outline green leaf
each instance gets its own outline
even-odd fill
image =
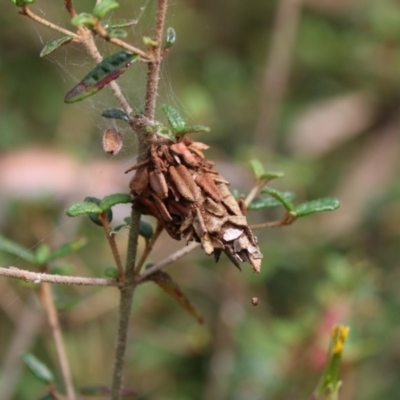
[[[98,205],[93,202],[89,201],[84,201],[82,202],[77,202],[68,207],[67,211],[66,209],[66,214],[70,217],[74,217],[83,215],[94,214],[101,214],[102,210]]]
[[[117,268],[113,267],[107,267],[106,269],[105,267],[104,274],[106,276],[114,279],[118,279],[119,277],[119,270]]]
[[[251,159],[250,162],[251,167],[255,176],[258,180],[265,180],[269,181],[273,179],[279,178],[284,176],[284,173],[280,172],[269,171],[265,171],[263,164],[257,159]]]
[[[93,11],[93,15],[99,19],[100,19],[104,18],[107,13],[111,11],[111,10],[119,7],[119,5],[116,1],[112,0],[102,0],[94,7]]]
[[[146,36],[145,36],[142,38],[145,45],[150,48],[155,48],[157,46],[157,42],[150,37]]]
[[[48,42],[47,43],[43,49],[40,54],[40,58],[48,55],[62,46],[72,41],[74,37],[68,36],[63,36],[54,39]]]
[[[101,213],[89,213],[88,216],[91,221],[97,225],[103,227],[103,224],[99,216],[99,214],[103,213],[103,209],[101,207]],[[86,202],[91,202],[99,206],[100,207],[101,200],[95,197],[87,197],[83,200]],[[108,222],[111,222],[113,218],[113,214],[111,209],[107,209],[106,212]]]
[[[110,38],[126,38],[128,35],[126,31],[122,29],[112,29],[107,31],[107,37]]]
[[[126,121],[129,121],[129,117],[123,110],[117,109],[107,109],[102,112],[102,117],[112,119],[118,119]]]
[[[349,332],[349,327],[342,325],[337,325],[331,331],[331,340],[329,347],[328,355],[325,367],[323,373],[315,390],[312,396],[312,400],[338,400],[339,398],[338,394],[341,383],[339,379],[339,373],[341,358],[345,342],[347,339]]]
[[[18,244],[0,235],[0,250],[18,257],[24,260],[34,264],[36,260],[36,256],[35,256],[34,252],[33,252]]]
[[[26,5],[33,4],[34,4],[36,0],[11,0],[11,2],[17,6],[22,7]]]
[[[45,244],[42,244],[38,246],[35,252],[35,264],[39,265],[43,265],[48,264],[51,253],[50,247],[49,246]]]
[[[139,235],[145,238],[146,239],[150,239],[153,235],[153,229],[151,225],[147,222],[142,220],[140,220],[139,233]]]
[[[193,125],[191,126],[185,126],[184,128],[177,131],[175,132],[179,135],[182,135],[190,133],[209,132],[210,132],[210,128],[206,126],[202,125]]]
[[[92,70],[74,87],[67,93],[64,99],[65,103],[71,103],[80,101],[95,94],[112,81],[117,79],[131,64],[140,57],[136,54],[123,50],[106,58]]]
[[[340,207],[340,203],[338,199],[330,197],[326,198],[323,198],[303,203],[295,207],[294,211],[298,218],[306,216],[315,213],[329,211],[334,211]]]
[[[33,374],[37,379],[46,384],[50,384],[54,382],[54,377],[50,369],[42,362],[38,360],[35,356],[30,353],[25,353],[21,356],[24,362],[28,368]]]
[[[162,109],[166,116],[171,127],[174,132],[178,132],[183,130],[186,126],[186,122],[180,114],[174,107],[164,104],[163,106],[162,104]]]
[[[282,206],[282,202],[273,197],[261,197],[259,198],[255,198],[247,208],[248,210],[252,210],[254,211],[269,208],[279,207]],[[281,192],[282,197],[286,199],[288,201],[293,201],[295,198],[295,194],[291,192]]]
[[[171,27],[168,27],[166,31],[166,41],[165,48],[171,48],[174,44],[176,40],[176,34],[175,30]]]
[[[191,315],[201,324],[205,321],[197,310],[191,303],[183,293],[180,288],[172,279],[166,272],[159,271],[150,275],[146,280],[151,281],[155,283],[160,287],[168,294],[172,297]]]
[[[132,198],[129,194],[123,193],[119,193],[115,194],[109,195],[102,199],[99,205],[102,210],[106,211],[115,205],[120,204],[132,203]]]
[[[106,30],[111,29],[125,28],[130,27],[136,24],[137,24],[137,20],[131,19],[120,19],[122,20],[112,21],[103,22],[103,26]]]
[[[88,27],[94,26],[97,22],[97,18],[96,18],[92,15],[88,13],[80,13],[72,18],[71,20],[71,24],[75,26],[84,25]]]
[[[294,207],[290,200],[290,197],[286,196],[288,192],[282,192],[272,188],[266,187],[262,189],[262,192],[268,194],[274,198],[282,204],[285,208],[287,210],[290,212],[294,211]]]
[[[55,249],[50,255],[48,261],[53,261],[55,260],[77,252],[84,247],[87,243],[87,239],[85,238],[81,238],[64,244]]]

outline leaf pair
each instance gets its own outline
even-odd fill
[[[113,217],[111,208],[118,204],[124,204],[132,202],[132,198],[130,195],[122,193],[118,193],[116,194],[108,195],[102,199],[98,199],[94,197],[86,197],[83,202],[77,202],[68,207],[66,214],[71,217],[75,217],[83,215],[88,215],[91,220],[95,223],[101,226],[103,225],[99,217],[100,214],[106,213],[107,218],[110,223]]]

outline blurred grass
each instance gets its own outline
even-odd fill
[[[343,358],[341,399],[397,399],[400,375],[399,258],[400,187],[398,181],[399,164],[395,156],[384,156],[398,144],[400,8],[395,0],[352,2],[327,8],[322,0],[306,3],[301,14],[294,49],[289,86],[274,131],[265,136],[265,148],[254,148],[254,136],[262,88],[260,84],[267,59],[277,1],[231,2],[227,4],[194,0],[171,4],[168,22],[177,32],[177,42],[164,63],[160,103],[168,103],[179,109],[191,123],[204,123],[213,129],[201,139],[213,146],[207,154],[225,169],[223,173],[243,192],[250,187],[249,172],[244,170],[238,179],[229,175],[235,165],[246,170],[248,161],[257,151],[267,169],[282,170],[286,175],[275,184],[277,188],[296,192],[300,201],[346,193],[342,209],[326,217],[312,216],[284,229],[257,232],[264,255],[263,271],[255,277],[246,266],[241,274],[224,258],[217,265],[198,250],[170,267],[170,273],[204,315],[207,324],[201,327],[151,283],[139,288],[134,304],[126,384],[145,399],[182,400],[241,400],[309,398],[319,378],[331,328],[337,322],[349,324],[352,331]],[[14,5],[6,3],[0,16],[0,161],[22,148],[40,145],[63,151],[82,168],[102,159],[107,165],[116,162],[101,153],[101,130],[108,125],[99,115],[104,108],[116,105],[107,91],[79,105],[67,106],[62,102],[65,94],[94,64],[75,46],[60,49],[50,60],[38,58],[43,43],[56,35],[18,15]],[[116,290],[53,287],[58,300],[80,300],[76,307],[60,313],[76,386],[107,385],[111,371],[116,324]],[[99,276],[112,261],[101,231],[83,218],[77,224],[63,217],[65,205],[56,195],[30,201],[0,188],[0,232],[30,248],[42,241],[53,244],[80,233],[90,237],[90,244],[77,255],[68,259],[76,274]],[[359,133],[349,131],[341,143],[331,146],[327,152],[308,156],[288,143],[296,134],[297,121],[310,109],[314,110],[324,100],[357,92],[366,93],[374,99],[374,116]],[[19,327],[8,315],[19,297],[25,302],[32,288],[2,277],[0,297],[0,368]],[[144,68],[134,66],[121,79],[136,110],[142,105]],[[31,351],[57,370],[57,364],[48,328],[44,324]],[[24,369],[12,400],[32,400],[45,392]],[[52,21],[68,24],[61,2],[38,3],[38,10]],[[151,4],[129,36],[138,44],[151,25]],[[164,237],[149,261],[156,261],[182,244]],[[126,130],[126,145],[117,161],[129,165],[135,154],[133,141]],[[0,264],[27,267],[21,260],[0,253]],[[279,217],[279,212],[250,214],[250,220],[257,222]],[[137,8],[122,2],[114,17],[130,15]],[[81,188],[82,198],[101,183],[102,173],[97,174],[87,188]],[[394,138],[376,161],[374,149],[392,134]],[[351,203],[361,192],[362,175],[368,166],[368,160],[372,161],[360,201]],[[313,140],[325,140],[324,126],[316,125]],[[340,112],[325,123],[332,127],[342,119]],[[261,305],[253,309],[251,297],[260,297]],[[126,238],[122,232],[117,239],[122,249]],[[5,179],[9,170],[0,170],[0,179]],[[91,2],[79,2],[80,12]],[[100,44],[105,52],[113,51],[106,45]],[[359,156],[366,148],[365,161]],[[334,230],[335,221],[344,221]]]

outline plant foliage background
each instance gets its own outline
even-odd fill
[[[252,177],[247,161],[256,155],[268,169],[279,169],[286,174],[274,186],[295,192],[300,201],[327,196],[337,196],[343,205],[337,212],[310,217],[286,228],[257,232],[264,257],[262,273],[254,276],[246,266],[240,274],[225,257],[217,264],[198,250],[168,269],[206,319],[201,327],[155,287],[144,285],[136,295],[126,382],[146,399],[180,400],[209,399],[217,400],[309,398],[322,369],[331,326],[341,321],[351,326],[351,337],[343,357],[341,399],[394,399],[398,394],[400,363],[399,227],[400,91],[400,5],[394,0],[327,1],[311,0],[302,3],[289,64],[290,72],[286,93],[268,132],[258,129],[266,112],[260,108],[261,98],[275,99],[284,65],[277,69],[277,86],[265,92],[262,82],[271,63],[270,44],[276,28],[274,21],[280,1],[222,2],[192,0],[171,4],[167,24],[177,31],[177,42],[164,62],[160,101],[174,105],[193,123],[205,123],[213,130],[200,138],[212,146],[207,157],[216,160],[218,169],[241,193],[249,190]],[[116,104],[106,90],[79,105],[65,106],[63,96],[94,65],[78,47],[69,46],[44,59],[38,58],[43,45],[55,34],[18,15],[15,6],[4,3],[0,17],[0,233],[30,248],[45,243],[53,246],[80,235],[91,238],[84,250],[66,260],[64,267],[77,274],[100,276],[113,263],[102,234],[89,220],[66,218],[65,206],[86,196],[101,196],[127,188],[129,178],[122,173],[131,164],[135,150],[132,135],[127,129],[122,152],[114,158],[102,152],[101,139],[103,130],[113,124],[101,118],[101,110]],[[116,290],[54,286],[76,386],[108,385],[114,346],[117,294]],[[46,324],[29,285],[4,278],[0,280],[0,376],[16,386],[12,399],[26,400],[39,397],[43,387],[24,369],[10,362],[23,344],[56,369],[55,356]],[[134,67],[119,80],[135,107],[140,110],[144,69]],[[38,7],[49,20],[69,24],[61,2],[37,2]],[[147,33],[150,1],[130,35],[138,41]],[[143,2],[122,2],[114,17],[138,16]],[[161,258],[182,245],[163,236],[153,256]],[[27,267],[22,260],[0,253],[0,266]],[[251,222],[279,217],[279,210],[264,214],[251,214]],[[121,205],[115,218],[121,220],[129,214],[129,205]],[[93,2],[79,1],[79,12],[91,7]],[[261,299],[258,308],[251,305],[253,295]],[[121,248],[127,237],[120,233]]]

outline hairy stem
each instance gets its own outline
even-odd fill
[[[156,242],[163,230],[163,227],[161,223],[157,222],[157,226],[155,231],[152,237],[147,241],[145,249],[135,269],[135,273],[137,277],[138,276],[147,258],[151,252]]]
[[[34,13],[26,6],[25,6],[21,9],[20,13],[45,26],[48,28],[52,29],[59,32],[72,37],[77,40],[79,40],[79,35],[71,31],[67,30],[44,19],[40,17]]]
[[[111,400],[120,400],[121,396],[123,368],[124,368],[129,326],[133,295],[136,286],[135,277],[135,266],[136,262],[138,238],[139,238],[140,212],[132,208],[130,229],[126,264],[125,269],[125,280],[120,293],[119,321],[115,356],[111,389]],[[154,50],[153,61],[149,62],[148,67],[146,96],[145,101],[145,120],[150,121],[154,120],[156,102],[158,91],[158,85],[161,61],[161,49],[163,32],[167,6],[167,0],[158,0],[154,38],[157,44]],[[149,146],[145,131],[146,126],[136,126],[136,131],[138,136],[139,148],[139,152],[138,163],[147,158]]]
[[[120,281],[124,281],[125,277],[125,272],[122,264],[121,259],[116,243],[115,239],[115,235],[111,233],[111,229],[106,213],[103,213],[99,216],[106,234],[106,236],[108,241],[119,273],[119,279]]]
[[[76,400],[75,392],[73,387],[70,369],[64,345],[60,327],[56,308],[55,308],[50,285],[49,283],[42,283],[40,289],[40,297],[46,312],[54,341],[57,354],[60,365],[61,372],[64,382],[67,394],[68,400]]]
[[[100,278],[92,278],[73,276],[56,275],[52,274],[43,273],[39,273],[21,269],[11,266],[7,268],[0,267],[0,276],[6,276],[12,278],[23,280],[27,282],[32,282],[37,283],[44,282],[60,284],[72,285],[95,286],[112,286],[117,287],[121,284],[116,280]]]

